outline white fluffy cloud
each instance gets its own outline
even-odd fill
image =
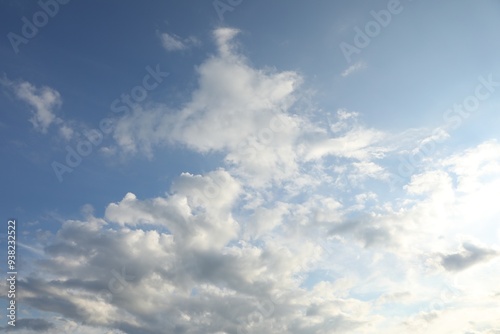
[[[249,66],[246,59],[234,50],[233,39],[239,31],[229,28],[220,28],[213,33],[218,47],[218,54],[209,58],[197,68],[198,76],[198,88],[192,94],[191,99],[181,110],[170,110],[165,106],[158,106],[152,109],[137,109],[132,113],[125,116],[118,122],[114,136],[121,148],[127,152],[141,151],[150,155],[154,146],[170,143],[179,143],[199,152],[222,151],[227,153],[227,162],[239,165],[241,173],[264,179],[290,177],[296,170],[295,163],[296,155],[292,147],[299,134],[300,119],[284,112],[294,101],[294,91],[302,80],[296,72],[278,72],[274,70],[255,69]],[[273,171],[273,175],[262,175]]]
[[[465,221],[458,221],[454,211],[460,208],[464,194],[459,185],[451,181],[458,173],[491,175],[491,168],[481,163],[474,167],[458,167],[469,164],[469,155],[489,151],[481,157],[492,166],[496,144],[490,142],[443,160],[425,172],[415,175],[405,188],[406,196],[383,202],[373,193],[360,193],[352,203],[342,196],[317,194],[292,200],[281,197],[268,197],[262,206],[252,206],[254,192],[267,196],[264,189],[245,193],[245,180],[222,169],[201,175],[181,174],[164,197],[141,199],[129,192],[121,201],[107,205],[104,219],[92,217],[88,209],[86,221],[67,220],[55,236],[38,241],[44,244],[44,257],[34,266],[34,272],[21,279],[19,301],[42,314],[58,314],[68,320],[65,324],[49,316],[25,323],[26,333],[36,326],[58,333],[71,322],[83,333],[102,333],[105,328],[126,333],[264,333],[348,333],[447,332],[460,328],[479,333],[494,333],[496,318],[491,314],[499,293],[494,277],[498,272],[498,250],[463,237]],[[492,277],[476,287],[477,277]]]
[[[155,146],[170,144],[176,145],[180,144],[200,153],[217,151],[226,154],[225,162],[238,176],[243,177],[255,187],[261,187],[274,183],[301,182],[304,176],[299,173],[301,163],[331,156],[343,158],[352,158],[366,162],[382,157],[387,148],[380,143],[386,136],[381,131],[367,128],[357,122],[357,113],[339,110],[337,114],[337,121],[328,132],[314,124],[294,106],[299,97],[299,88],[303,80],[298,73],[291,71],[278,71],[270,69],[257,69],[250,66],[246,58],[238,52],[234,40],[239,30],[221,27],[213,32],[219,53],[210,57],[197,67],[198,87],[191,95],[191,99],[181,109],[175,110],[162,105],[147,108],[139,107],[119,120],[113,136],[123,151],[129,153],[141,152],[151,156]],[[367,171],[366,166],[358,170],[373,174],[373,168]],[[330,136],[329,131],[336,135]]]
[[[230,240],[235,239],[238,233],[238,224],[234,221],[230,210],[240,191],[240,185],[225,171],[217,171],[204,176],[197,176],[185,173],[181,175],[172,188],[174,194],[164,198],[157,198],[147,201],[139,201],[134,194],[128,193],[121,202],[110,204],[106,210],[106,218],[113,222],[128,226],[136,226],[140,224],[151,224],[158,228],[165,227],[175,236],[178,243],[184,247],[191,249],[206,250],[223,248]]]
[[[20,301],[32,308],[45,312],[57,313],[72,321],[83,322],[87,325],[119,329],[126,333],[156,333],[160,331],[188,333],[235,333],[239,331],[288,333],[325,332],[332,330],[344,332],[365,326],[371,317],[369,304],[353,298],[340,291],[337,284],[324,282],[311,289],[300,286],[302,280],[294,275],[306,273],[322,252],[310,241],[300,242],[282,238],[278,233],[272,238],[250,243],[239,238],[238,228],[244,226],[230,217],[231,208],[239,193],[239,185],[223,170],[205,176],[181,175],[172,188],[172,193],[164,198],[141,201],[129,192],[119,204],[110,204],[106,211],[106,220],[89,217],[87,221],[67,221],[51,242],[45,246],[45,259],[38,264],[44,275],[28,277],[20,282]],[[274,226],[283,226],[279,218],[287,212],[282,208],[273,214],[260,211],[247,223],[264,226],[269,216],[277,220]],[[209,190],[216,179],[225,184],[219,194]],[[147,231],[137,227],[138,223],[155,225],[159,229]],[[195,196],[204,196],[203,204],[196,203]],[[167,226],[170,231],[160,232],[162,226]],[[119,223],[122,227],[111,227],[113,222]],[[48,322],[48,326],[56,326],[55,322]]]

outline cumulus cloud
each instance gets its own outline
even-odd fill
[[[106,220],[90,217],[85,221],[67,220],[56,235],[45,247],[45,258],[38,264],[41,275],[26,278],[19,281],[19,301],[32,308],[61,315],[70,320],[98,327],[119,329],[125,333],[157,333],[162,331],[176,333],[235,333],[239,331],[287,333],[326,332],[330,331],[347,332],[364,327],[371,317],[369,305],[339,291],[339,284],[324,282],[311,289],[304,289],[293,275],[308,270],[306,264],[318,257],[317,248],[312,242],[291,242],[277,235],[258,244],[244,241],[237,232],[240,224],[230,218],[228,213],[239,193],[239,186],[225,171],[219,171],[203,176],[185,174],[181,175],[165,198],[141,201],[129,192],[121,202],[109,205],[106,211]],[[263,212],[251,219],[262,225],[273,215]],[[215,179],[225,183],[220,194],[210,190]],[[140,222],[152,224],[160,228],[147,231],[137,226]],[[286,214],[282,208],[275,213],[276,226],[282,226],[279,216]],[[207,192],[202,203],[193,199],[205,188]],[[115,221],[123,227],[111,228]],[[160,231],[165,224],[169,230]]]
[[[458,252],[454,253],[444,254],[440,255],[441,264],[446,270],[451,271],[461,271],[466,269],[474,265],[490,260],[500,254],[497,250],[482,247],[468,242],[464,242],[461,246],[462,250]]]
[[[219,47],[219,55],[210,58],[198,67],[199,87],[192,95],[191,100],[183,109],[166,113],[161,110],[138,110],[133,114],[122,119],[118,125],[115,135],[119,143],[123,143],[126,133],[132,133],[131,141],[139,144],[146,149],[154,145],[173,140],[186,144],[191,148],[201,152],[234,148],[244,140],[252,135],[256,135],[263,127],[269,127],[272,119],[277,115],[281,115],[280,108],[285,106],[298,80],[298,75],[292,72],[273,73],[253,69],[247,65],[245,59],[232,52],[231,39],[237,34],[237,30],[226,28],[215,30],[214,35]]]
[[[221,248],[237,236],[238,226],[232,217],[230,210],[240,191],[240,185],[225,171],[211,172],[204,177],[183,173],[172,188],[175,193],[167,198],[157,198],[146,202],[138,200],[134,194],[128,193],[121,202],[110,204],[106,210],[106,218],[123,225],[134,226],[138,224],[151,224],[166,228],[178,238],[178,242],[185,247],[201,249]]]
[[[297,169],[295,161],[297,156],[292,147],[299,134],[300,119],[284,112],[294,101],[294,91],[301,81],[300,75],[291,71],[280,72],[270,69],[253,69],[243,56],[235,52],[233,39],[238,33],[237,29],[221,28],[214,31],[214,38],[218,47],[218,54],[209,58],[198,67],[198,88],[192,93],[190,101],[181,109],[173,110],[161,105],[154,108],[144,109],[138,108],[132,113],[123,117],[117,124],[114,136],[120,147],[126,152],[134,152],[141,151],[151,156],[153,146],[178,143],[198,152],[221,151],[227,153],[227,161],[241,167],[240,172],[254,177],[263,171],[283,177],[292,175]],[[268,180],[276,175],[268,175]]]
[[[445,252],[446,241],[429,243],[430,238],[438,237],[442,230],[435,230],[436,207],[456,204],[455,196],[445,195],[454,186],[447,171],[431,171],[416,175],[405,190],[412,200],[389,202],[378,208],[365,205],[368,199],[377,203],[380,199],[373,193],[363,193],[351,203],[337,196],[316,194],[293,200],[286,197],[267,197],[265,190],[249,190],[244,180],[224,168],[200,175],[182,173],[164,196],[142,200],[130,192],[117,202],[108,204],[103,218],[92,217],[92,210],[85,209],[86,220],[67,220],[54,237],[37,240],[44,245],[44,256],[34,265],[34,272],[19,281],[19,301],[35,310],[60,315],[72,323],[81,324],[81,333],[105,332],[112,329],[121,334],[170,332],[175,333],[308,333],[353,332],[378,333],[384,328],[389,334],[405,331],[424,333],[432,326],[442,332],[455,327],[454,319],[459,316],[465,320],[459,324],[472,330],[479,329],[480,323],[492,323],[488,312],[474,314],[479,325],[473,327],[466,321],[473,316],[462,314],[461,303],[483,310],[490,310],[489,301],[479,301],[473,295],[448,297],[437,288],[423,287],[424,263],[418,263],[427,255],[438,254],[437,262],[452,274],[493,258],[498,251],[471,243],[462,243],[463,249],[457,252]],[[383,310],[403,309],[409,316],[395,318]],[[260,205],[252,205],[256,192],[268,199]],[[63,332],[63,323],[53,320],[52,333]],[[434,310],[432,305],[449,305],[456,305],[451,311]],[[498,290],[493,283],[484,286],[485,293]],[[423,311],[414,305],[423,305],[427,302],[427,309]]]
[[[339,175],[334,178],[346,180],[356,185],[367,179],[388,180],[389,173],[378,161],[407,144],[395,135],[389,135],[383,131],[365,126],[359,119],[359,113],[339,108],[326,128],[314,119],[313,110],[306,109],[300,101],[305,97],[302,91],[303,79],[299,72],[291,71],[281,71],[271,68],[255,68],[238,49],[236,39],[240,30],[225,27],[214,30],[213,37],[218,51],[197,66],[197,86],[186,103],[179,107],[175,107],[159,104],[137,107],[118,121],[113,135],[119,149],[126,154],[142,153],[151,158],[156,147],[164,145],[177,145],[204,154],[215,152],[224,154],[225,168],[249,185],[255,188],[278,186],[291,191],[316,183],[320,173],[326,180],[332,176],[324,173],[322,165],[325,160],[338,159],[335,168]],[[315,176],[311,175],[306,165],[316,165]],[[428,134],[421,133],[412,139],[424,140]]]

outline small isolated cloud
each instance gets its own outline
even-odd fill
[[[192,36],[184,39],[174,34],[163,33],[159,36],[161,37],[162,46],[168,51],[181,51],[200,44],[200,41],[196,37]]]
[[[460,252],[441,255],[441,263],[444,268],[449,271],[461,271],[479,263],[487,261],[491,259],[499,254],[496,250],[485,248],[465,241],[462,245],[462,249]]]
[[[74,129],[69,126],[65,124],[62,124],[59,130],[60,135],[64,138],[64,139],[69,140],[73,137],[74,133]]]
[[[69,141],[78,135],[75,129],[78,125],[76,122],[62,119],[56,115],[57,110],[62,106],[62,99],[60,94],[56,89],[46,86],[38,87],[27,81],[12,81],[5,77],[0,78],[0,85],[10,92],[14,93],[15,97],[32,107],[31,111],[32,117],[28,120],[32,123],[35,130],[41,133],[46,134],[50,127],[55,125],[59,136],[66,141]]]
[[[3,86],[11,89],[18,98],[33,107],[32,114],[30,121],[36,130],[41,132],[46,133],[51,124],[55,123],[58,119],[55,114],[55,112],[62,104],[62,100],[58,91],[49,87],[45,86],[38,88],[26,81],[18,83],[11,82],[7,79],[3,79],[1,82]]]
[[[355,72],[359,71],[366,68],[367,67],[366,63],[362,62],[358,62],[350,66],[341,73],[342,78],[343,77],[346,77],[350,75]]]

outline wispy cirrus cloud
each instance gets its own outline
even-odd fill
[[[192,47],[199,46],[201,42],[196,37],[192,36],[185,38],[184,39],[174,34],[165,33],[160,33],[160,37],[162,45],[165,50],[170,52],[186,50]]]
[[[344,78],[349,76],[356,72],[360,71],[367,68],[367,64],[364,62],[358,62],[354,64],[345,69],[341,74],[342,78],[343,76]]]

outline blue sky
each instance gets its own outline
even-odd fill
[[[20,333],[381,333],[500,333],[500,320],[496,312],[499,302],[500,211],[497,204],[500,186],[500,121],[499,4],[494,1],[448,1],[437,3],[422,0],[356,1],[146,1],[4,1],[0,6],[0,93],[1,211],[4,219],[18,219]]]

